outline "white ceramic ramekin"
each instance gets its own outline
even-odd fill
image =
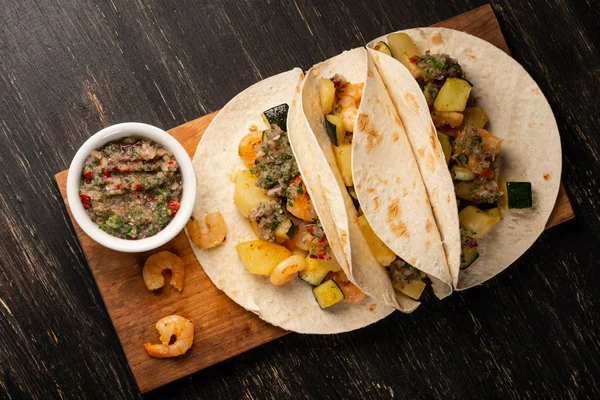
[[[85,142],[75,155],[70,166],[67,179],[67,198],[70,209],[75,219],[84,232],[95,241],[104,246],[120,252],[136,253],[154,249],[164,244],[176,236],[184,227],[191,215],[196,195],[196,179],[193,165],[186,151],[177,140],[166,132],[156,127],[141,123],[129,122],[110,126],[96,133]],[[147,238],[136,240],[122,239],[111,235],[101,230],[88,216],[79,197],[79,190],[82,177],[82,171],[85,160],[92,150],[99,149],[108,143],[129,136],[133,136],[148,139],[173,152],[181,171],[183,183],[183,191],[179,210],[171,222],[162,230],[155,235]]]

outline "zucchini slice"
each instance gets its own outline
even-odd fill
[[[295,227],[289,218],[278,225],[275,231],[275,235],[277,243],[282,243],[287,240],[291,239],[295,230]]]
[[[313,286],[317,286],[321,284],[326,275],[331,271],[328,266],[318,260],[319,259],[311,258],[309,254],[305,259],[306,261],[307,267],[303,270],[299,272],[299,278]]]
[[[390,47],[385,42],[381,41],[380,41],[372,48],[375,50],[383,53],[389,56],[392,56],[392,53]]]
[[[289,108],[288,104],[284,103],[266,110],[262,113],[262,117],[269,126],[278,125],[280,129],[287,132],[287,117]]]
[[[476,247],[468,247],[464,246],[462,247],[461,258],[460,269],[463,270],[468,268],[474,262],[479,258],[479,253]]]
[[[454,180],[463,181],[471,181],[475,179],[477,175],[468,168],[455,165],[454,165],[451,172],[452,176]]]
[[[532,187],[530,182],[505,182],[503,185],[504,192],[506,197],[506,204],[507,208],[512,209],[521,209],[528,208],[532,207]]]
[[[353,203],[353,204],[357,210],[361,207],[360,206],[356,192],[354,188],[355,187],[347,187],[349,193],[352,199]]]
[[[345,136],[345,130],[343,126],[343,121],[338,115],[328,114],[325,115],[327,122],[327,128],[328,134],[334,146],[339,146],[344,142]]]
[[[343,300],[345,297],[341,289],[333,279],[329,279],[323,283],[313,289],[313,293],[316,300],[320,307],[323,309],[327,308]]]

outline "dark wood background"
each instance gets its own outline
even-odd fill
[[[239,91],[261,79],[296,66],[305,67],[390,31],[413,26],[426,26],[482,5],[484,1],[347,1],[220,0],[209,3],[200,1],[50,0],[2,0],[0,11],[0,398],[131,398],[140,397],[54,182],[53,174],[66,168],[79,146],[94,132],[112,123],[140,120],[167,129],[220,108]],[[600,9],[590,1],[519,1],[491,2],[513,55],[531,73],[547,96],[560,127],[563,149],[563,180],[578,217],[547,231],[515,265],[488,283],[440,302],[431,299],[410,317],[397,313],[380,323],[357,332],[327,337],[292,334],[145,395],[149,398],[436,398],[598,398],[600,394],[600,272],[600,160],[598,97],[600,90]]]

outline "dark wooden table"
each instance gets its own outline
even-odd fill
[[[237,93],[256,81],[295,66],[305,67],[392,30],[428,25],[482,5],[483,1],[294,1],[200,1],[3,0],[0,16],[0,398],[121,398],[140,397],[52,177],[67,167],[76,150],[91,134],[108,125],[125,121],[143,121],[167,129],[220,108]],[[334,336],[304,336],[292,334],[145,395],[149,397],[230,398],[591,398],[600,397],[600,253],[600,155],[598,97],[600,89],[599,10],[592,2],[513,1],[492,3],[514,57],[531,73],[547,96],[560,126],[563,149],[563,179],[578,218],[546,231],[535,245],[509,269],[481,287],[453,295],[442,303],[430,298],[413,316],[395,314],[380,323],[356,332]]]

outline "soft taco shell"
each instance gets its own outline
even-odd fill
[[[351,305],[340,303],[326,310],[320,309],[312,293],[312,287],[299,279],[294,279],[283,286],[273,286],[266,277],[250,274],[239,259],[235,247],[240,242],[256,239],[248,220],[239,213],[233,201],[234,184],[233,180],[238,170],[246,169],[238,155],[238,143],[249,131],[252,125],[261,129],[266,128],[260,114],[268,108],[284,103],[289,103],[288,128],[291,143],[301,142],[304,131],[301,124],[297,132],[294,127],[297,109],[294,98],[299,91],[303,76],[301,69],[295,69],[267,79],[252,86],[235,97],[217,115],[202,137],[193,160],[198,181],[198,193],[193,215],[197,218],[203,218],[205,214],[220,211],[227,223],[227,237],[224,243],[214,249],[201,249],[190,242],[194,252],[204,270],[215,285],[237,303],[269,323],[291,331],[322,334],[343,332],[361,328],[387,316],[393,309],[366,298],[362,303]],[[310,196],[319,190],[306,183]],[[303,163],[303,154],[295,153],[298,165]],[[328,238],[332,228],[323,225]],[[319,215],[319,207],[315,207]]]
[[[499,181],[531,181],[533,192],[533,208],[522,210],[502,209],[503,220],[478,242],[480,257],[471,267],[456,274],[457,268],[452,259],[450,264],[458,278],[455,286],[459,291],[482,283],[504,270],[525,252],[542,233],[555,203],[560,183],[562,161],[559,131],[552,111],[540,88],[520,64],[501,50],[485,41],[463,32],[442,28],[416,28],[403,31],[411,37],[421,52],[429,50],[433,53],[446,53],[458,60],[473,87],[472,93],[477,100],[477,104],[487,112],[489,120],[486,130],[503,139],[501,152],[503,159]],[[409,74],[402,64],[382,54],[378,66],[389,92],[394,96],[397,104],[405,102],[398,94],[410,90]],[[437,218],[440,230],[447,239],[456,231],[453,221]],[[406,112],[402,120],[420,119],[419,125],[426,126],[431,123],[429,115]],[[425,183],[433,181],[433,190],[437,189],[441,193],[451,194],[444,179],[440,179],[436,187],[434,179],[426,179],[423,171]],[[422,129],[417,132],[409,132],[411,138],[427,134],[427,130]],[[437,216],[444,212],[440,205],[432,201]],[[387,37],[383,36],[369,43],[369,47]],[[407,107],[398,107],[400,114],[402,109],[410,111]]]

